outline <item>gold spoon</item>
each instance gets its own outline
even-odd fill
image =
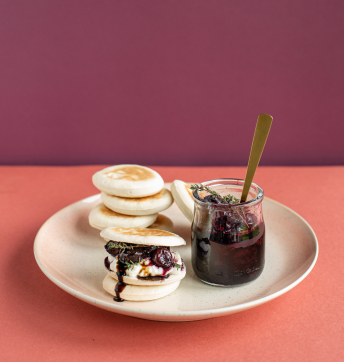
[[[247,198],[250,187],[261,157],[271,126],[273,118],[269,115],[265,114],[260,114],[258,118],[253,139],[247,170],[244,185],[240,203],[245,202]]]

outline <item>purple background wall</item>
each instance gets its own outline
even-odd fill
[[[343,136],[344,132],[344,54],[343,45],[344,23],[344,1],[290,0],[234,1],[187,1],[140,1],[36,1],[0,1],[0,121],[1,125],[0,164],[58,164],[134,163],[154,165],[246,165],[258,113],[269,113],[275,118],[261,164],[270,165],[299,165],[344,164]]]

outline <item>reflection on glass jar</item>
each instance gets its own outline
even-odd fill
[[[212,203],[210,197],[203,199],[210,194],[206,191],[194,191],[193,195],[195,203],[194,219],[192,225],[192,263],[195,274],[203,281],[209,284],[220,286],[232,286],[246,284],[258,278],[263,271],[265,256],[265,228],[262,211],[263,190],[257,185],[252,183],[246,203],[232,205],[219,203],[215,198]],[[231,195],[240,199],[242,191],[244,180],[230,179],[220,179],[201,183],[222,196]]]

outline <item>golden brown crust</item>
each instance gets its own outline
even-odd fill
[[[155,176],[153,172],[152,171],[142,167],[133,165],[131,166],[125,166],[117,168],[115,168],[112,170],[105,173],[109,178],[125,180],[130,181],[143,181],[154,178]],[[117,174],[117,177],[115,177],[111,174]]]
[[[128,215],[121,214],[111,210],[104,205],[100,205],[99,210],[103,215],[110,216],[114,216],[126,218],[134,218],[138,216]]]
[[[193,192],[190,188],[190,185],[186,184],[185,185],[184,184],[185,188],[189,194],[192,199],[193,197]]]
[[[171,223],[171,220],[165,216],[161,214],[158,214],[156,221],[151,225],[148,227],[154,229],[158,228],[166,223]]]
[[[116,227],[118,228],[111,228],[111,231],[117,234],[125,235],[142,236],[175,236],[175,234],[162,230],[152,229],[136,228],[128,229],[120,227]]]
[[[154,195],[140,198],[126,198],[125,197],[126,201],[133,202],[142,202],[151,200],[160,199],[167,193],[166,189],[162,189],[161,191]]]

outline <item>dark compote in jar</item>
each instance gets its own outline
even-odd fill
[[[243,187],[244,180],[234,179],[220,179],[201,183],[202,187],[208,187],[212,191],[216,191],[220,197],[216,197],[205,190],[201,191],[195,190],[193,194],[195,205],[192,227],[192,263],[195,274],[204,282],[212,285],[229,287],[246,284],[258,278],[263,271],[265,258],[265,228],[262,211],[263,190],[256,184],[252,183],[246,203],[232,203],[223,202],[229,198],[223,197],[229,195],[240,200]]]

